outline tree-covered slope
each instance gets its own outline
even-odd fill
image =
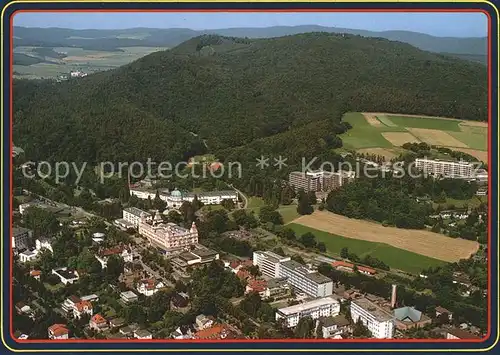
[[[257,139],[267,137],[319,121],[339,122],[341,113],[348,110],[410,113],[454,117],[476,120],[486,120],[487,90],[486,69],[481,65],[422,51],[406,44],[376,38],[320,33],[311,33],[270,39],[243,39],[214,36],[196,37],[171,50],[154,53],[121,68],[58,84],[38,82],[16,82],[14,89],[14,140],[29,154],[37,158],[101,160],[113,159],[180,158],[188,149],[201,150],[200,138],[206,140],[211,150],[246,145]]]

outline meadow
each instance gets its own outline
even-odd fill
[[[325,243],[328,253],[334,257],[339,255],[342,248],[347,247],[351,253],[354,253],[362,258],[369,255],[382,261],[392,268],[413,274],[417,274],[423,270],[433,267],[441,266],[446,264],[446,262],[425,256],[402,249],[396,248],[385,243],[376,242],[372,242],[344,237],[323,231],[299,224],[291,223],[287,227],[293,229],[298,236],[310,232],[314,234],[317,241]]]
[[[402,152],[402,144],[410,142],[424,142],[430,145],[445,147],[465,152],[483,161],[487,161],[487,140],[488,128],[486,123],[482,122],[460,120],[447,118],[429,117],[422,117],[410,115],[378,113],[360,113],[352,112],[344,115],[343,120],[350,123],[353,127],[341,136],[345,149],[385,156],[390,159]]]

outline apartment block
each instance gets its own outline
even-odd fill
[[[468,162],[462,161],[458,162],[442,160],[433,160],[422,158],[424,159],[416,159],[415,162],[416,168],[421,170],[426,174],[431,175],[435,177],[456,178],[475,178],[475,173],[474,164]]]
[[[274,253],[266,251],[256,251],[253,255],[253,264],[258,266],[262,274],[270,278],[286,278],[287,282],[295,288],[313,297],[325,297],[331,295],[333,291],[333,281],[329,278],[315,271],[310,269],[303,265],[290,259],[290,257],[283,257]]]
[[[267,251],[257,251],[253,253],[253,264],[258,266],[263,276],[266,276],[270,278],[276,278],[280,277],[279,274],[280,263],[291,260],[291,257],[284,257],[275,253]]]
[[[359,318],[372,334],[373,338],[382,339],[392,339],[395,325],[395,317],[387,311],[368,299],[363,297],[351,301],[350,312],[353,322],[357,322]]]
[[[313,297],[325,297],[331,295],[333,292],[333,281],[329,278],[315,271],[311,270],[305,266],[292,260],[281,263],[280,268],[279,277],[286,277],[289,283],[296,288]]]
[[[28,248],[28,247],[32,240],[33,236],[33,231],[29,229],[21,227],[14,227],[12,233],[12,248],[15,249],[23,249]]]
[[[308,172],[294,171],[289,174],[289,184],[294,187],[296,191],[302,189],[306,192],[312,191],[317,192],[328,192],[338,188],[355,178],[355,172],[345,171],[331,172],[320,170],[318,171]]]
[[[290,328],[296,326],[301,318],[310,317],[313,319],[317,319],[321,317],[331,317],[337,316],[340,312],[340,303],[335,299],[329,297],[325,297],[300,304],[278,309],[275,316],[277,321],[284,320],[286,327]]]

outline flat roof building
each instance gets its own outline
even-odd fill
[[[424,172],[425,174],[434,176],[434,177],[457,178],[475,178],[475,171],[474,164],[469,162],[463,161],[456,162],[454,161],[439,160],[437,159],[435,160],[423,158],[419,158],[415,160],[416,168]]]
[[[373,302],[365,298],[359,298],[351,300],[350,311],[352,320],[356,323],[360,318],[364,325],[368,328],[374,338],[381,339],[390,339],[393,337],[394,327],[394,316]]]
[[[312,191],[317,192],[329,192],[342,186],[355,178],[355,172],[347,171],[329,172],[327,171],[319,170],[310,172],[294,171],[289,174],[289,183],[296,191],[302,189],[306,192]]]
[[[289,257],[284,257],[272,252],[264,251],[256,251],[253,255],[253,264],[259,266],[262,275],[272,278],[286,278],[289,284],[307,294],[313,297],[325,297],[331,295],[333,291],[333,281],[329,278],[313,270],[308,269],[306,266],[294,261]]]
[[[325,297],[300,304],[278,309],[276,312],[276,321],[284,320],[285,326],[290,328],[294,327],[298,324],[299,320],[305,317],[311,317],[312,319],[316,319],[323,317],[337,316],[340,312],[340,303],[336,300],[330,297]]]

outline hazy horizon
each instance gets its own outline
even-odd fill
[[[464,13],[418,13],[414,12],[402,13],[273,13],[266,12],[244,13],[223,12],[219,13],[167,13],[97,13],[58,13],[54,12],[40,13],[27,13],[19,12],[14,17],[14,26],[37,28],[64,28],[78,30],[122,30],[138,28],[161,29],[190,29],[195,31],[240,28],[264,28],[280,26],[286,27],[313,26],[332,27],[379,32],[392,31],[410,31],[440,37],[487,37],[488,20],[485,14],[476,12]]]

